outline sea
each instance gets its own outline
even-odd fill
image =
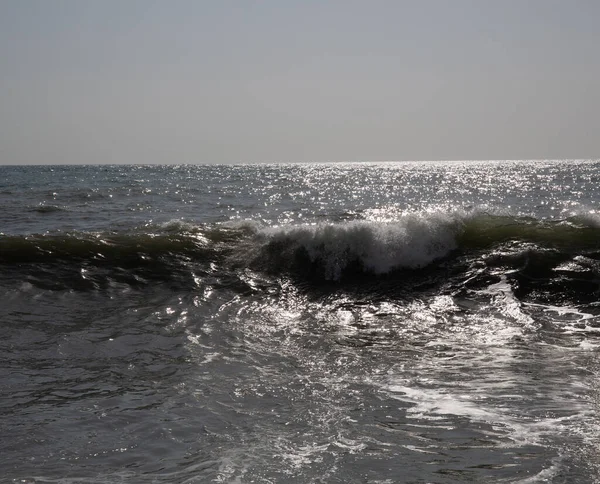
[[[0,166],[0,483],[600,483],[600,161],[593,160],[260,164],[218,165]]]

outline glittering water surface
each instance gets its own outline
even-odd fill
[[[599,162],[534,162],[404,163],[218,166],[0,167],[0,356],[0,475],[8,482],[300,482],[305,483],[391,482],[600,482],[599,360],[600,328],[600,271]]]

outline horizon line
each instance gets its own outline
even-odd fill
[[[593,162],[600,161],[600,158],[516,158],[480,159],[476,158],[470,159],[457,159],[410,159],[388,160],[344,160],[308,161],[304,160],[284,161],[243,161],[221,162],[195,162],[191,161],[183,162],[122,162],[66,163],[44,162],[18,163],[4,163],[0,162],[0,166],[115,166],[119,165],[140,166],[189,166],[193,165],[202,166],[207,166],[211,165],[220,166],[226,165],[230,166],[241,165],[275,165],[298,164],[345,164],[406,163],[452,163],[495,162]]]

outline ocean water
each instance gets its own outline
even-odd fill
[[[537,483],[600,483],[600,161],[561,161],[168,166],[0,166],[0,481],[25,483]]]

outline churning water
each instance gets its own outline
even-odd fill
[[[0,476],[8,482],[129,483],[282,482],[299,483],[600,482],[600,182],[600,162],[587,161],[487,162],[199,166],[90,166],[0,167]]]

